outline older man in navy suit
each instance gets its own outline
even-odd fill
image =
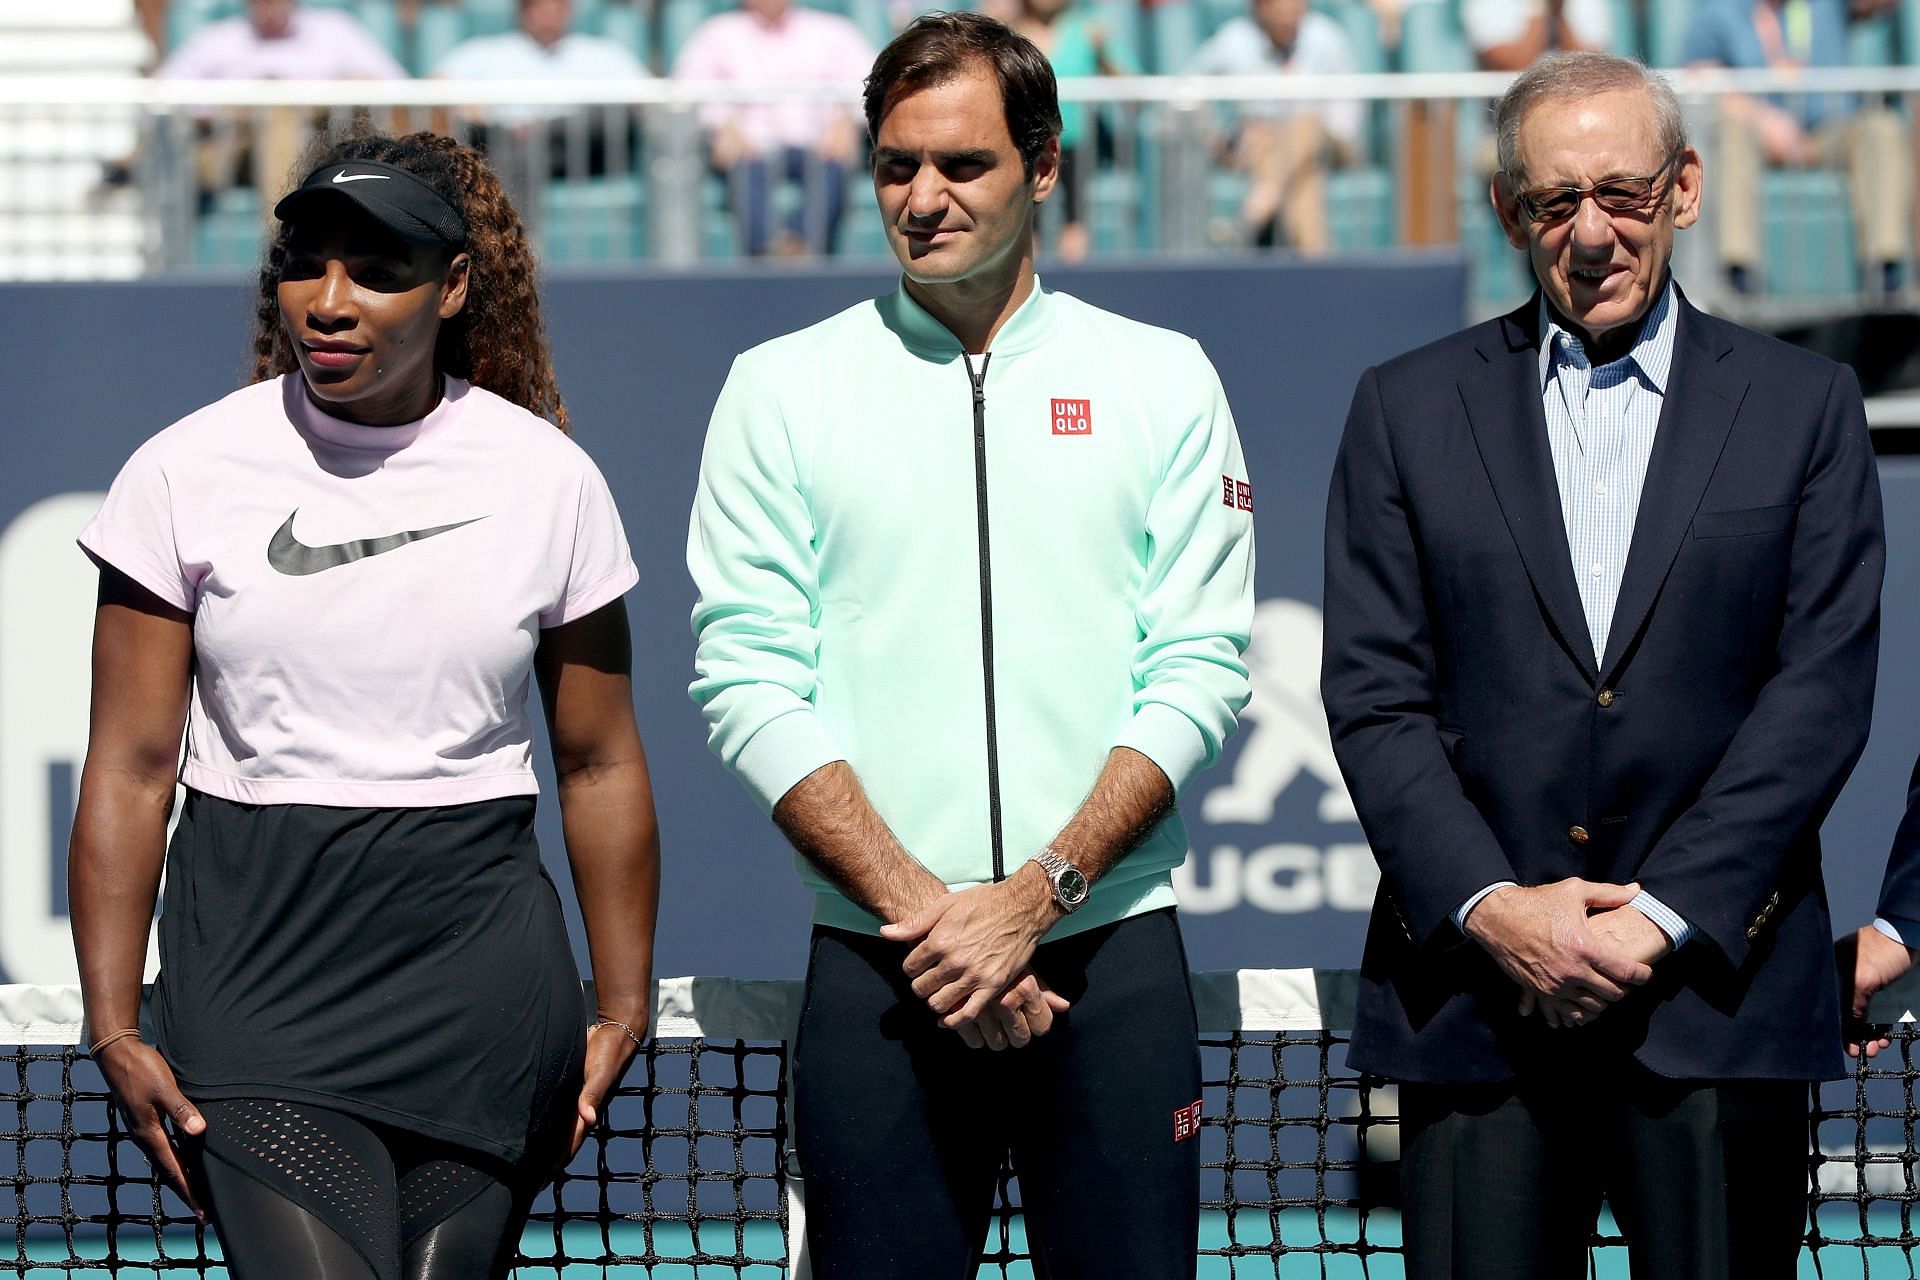
[[[1876,473],[1857,382],[1847,368],[1698,312],[1669,275],[1673,235],[1698,219],[1703,175],[1670,87],[1636,63],[1598,53],[1547,57],[1515,81],[1495,111],[1501,165],[1491,193],[1510,242],[1529,254],[1540,292],[1520,310],[1369,370],[1358,384],[1327,511],[1324,694],[1336,751],[1383,874],[1366,948],[1352,1059],[1357,1068],[1401,1081],[1407,1265],[1412,1280],[1576,1277],[1603,1197],[1627,1234],[1636,1278],[1768,1280],[1793,1276],[1807,1208],[1807,1083],[1837,1074],[1840,1026],[1817,829],[1866,741],[1874,681],[1883,547]]]

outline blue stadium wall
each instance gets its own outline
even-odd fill
[[[1326,481],[1351,391],[1363,367],[1459,327],[1466,290],[1466,268],[1457,258],[1409,256],[1332,264],[1168,265],[1058,272],[1049,281],[1118,311],[1198,336],[1218,366],[1235,410],[1256,491],[1259,554],[1254,703],[1227,755],[1183,796],[1194,848],[1180,878],[1189,947],[1197,967],[1356,965],[1376,872],[1330,756],[1315,687],[1319,648],[1320,548]],[[887,274],[757,269],[722,274],[553,279],[547,290],[551,335],[578,438],[605,470],[623,511],[643,581],[628,599],[636,645],[635,693],[658,796],[666,860],[658,971],[792,977],[804,969],[807,907],[780,839],[704,746],[704,724],[688,699],[691,588],[682,563],[687,514],[707,415],[734,353],[891,286]],[[64,853],[85,737],[87,650],[95,575],[71,539],[126,456],[146,436],[238,383],[251,287],[231,281],[0,286],[5,422],[0,431],[0,981],[72,981],[64,889]],[[1880,703],[1871,747],[1827,826],[1828,882],[1838,923],[1869,913],[1920,736],[1920,680],[1899,657],[1920,647],[1920,462],[1892,458],[1882,463],[1891,545]],[[566,885],[555,806],[543,805],[541,832],[555,880]]]

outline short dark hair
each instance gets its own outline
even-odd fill
[[[1029,174],[1050,140],[1057,138],[1062,128],[1056,79],[1045,55],[1029,40],[998,20],[974,12],[932,12],[919,16],[880,52],[864,85],[864,109],[870,136],[877,139],[882,118],[906,95],[951,81],[976,65],[990,68],[999,83],[1009,133]]]

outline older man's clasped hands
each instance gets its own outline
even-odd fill
[[[1638,884],[1615,885],[1570,878],[1539,887],[1504,886],[1493,890],[1474,906],[1464,922],[1465,933],[1486,950],[1517,986],[1520,1014],[1537,1014],[1553,1027],[1584,1026],[1653,976],[1652,964],[1673,950],[1669,936],[1630,903],[1641,892]]]

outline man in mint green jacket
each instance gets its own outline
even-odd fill
[[[1056,190],[1059,114],[1053,75],[1034,46],[990,18],[950,13],[920,19],[882,52],[865,89],[876,195],[905,278],[899,290],[739,356],[715,408],[703,458],[687,553],[698,588],[695,698],[708,716],[711,746],[791,840],[817,901],[806,1005],[795,1055],[795,1142],[807,1187],[809,1255],[816,1278],[972,1277],[1001,1160],[1012,1152],[1034,1248],[1053,1277],[1193,1274],[1197,1226],[1200,1066],[1169,872],[1187,853],[1175,793],[1219,753],[1249,695],[1243,652],[1252,618],[1252,490],[1218,376],[1193,340],[1124,319],[1041,287],[1032,269],[1036,207]]]

